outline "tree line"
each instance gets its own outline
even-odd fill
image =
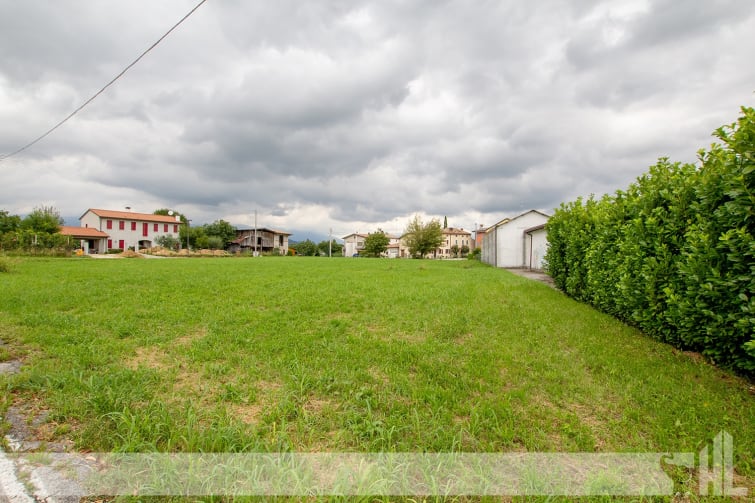
[[[0,251],[38,254],[66,254],[79,247],[79,241],[59,233],[60,227],[64,222],[58,210],[50,206],[41,206],[36,208],[25,217],[12,214],[6,210],[0,210]]]
[[[663,157],[626,190],[597,199],[590,197],[561,205],[547,224],[549,247],[546,257],[548,271],[559,288],[571,296],[637,326],[649,335],[683,350],[699,351],[713,362],[755,376],[755,173],[755,109],[743,107],[741,117],[734,123],[713,132],[721,143],[699,152],[699,165],[674,163]]]

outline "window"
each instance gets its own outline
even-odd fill
[[[163,232],[167,233],[168,231],[168,224],[166,224],[168,223],[164,224],[164,230]]]
[[[156,232],[158,232],[158,224],[156,223],[154,223],[153,227],[153,231]]]
[[[136,231],[136,222],[132,221],[131,224],[131,231]]]
[[[174,224],[173,228],[173,232],[177,234],[178,232],[178,224]]]
[[[107,220],[106,223],[106,228],[108,229],[112,229],[112,220]]]
[[[145,237],[149,236],[148,235],[148,224],[147,222],[143,222],[142,225],[142,235]]]
[[[119,220],[119,230],[124,230],[125,228],[125,222],[121,220],[120,222]]]
[[[108,249],[112,249],[112,239],[108,239],[107,243]]]
[[[124,248],[124,240],[119,240],[119,246],[118,246],[122,251]]]

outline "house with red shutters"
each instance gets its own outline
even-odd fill
[[[178,240],[180,227],[182,223],[179,216],[147,214],[128,211],[118,211],[89,208],[80,218],[80,227],[64,227],[60,232],[81,240],[82,247],[86,253],[105,253],[111,249],[125,250],[129,248],[137,250],[154,246],[157,239],[162,236],[171,236]]]

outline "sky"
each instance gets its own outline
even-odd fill
[[[71,224],[90,207],[150,213],[159,208],[171,208],[202,224],[222,219],[239,226],[257,224],[300,233],[401,232],[415,214],[470,230],[535,208],[550,214],[562,202],[622,190],[660,157],[695,163],[698,149],[710,147],[714,129],[737,120],[741,106],[755,106],[755,3],[751,0],[502,1],[209,0],[101,95],[44,140],[0,163],[0,209],[22,216],[39,206],[54,206]],[[105,2],[100,0],[0,0],[0,154],[10,153],[39,136],[90,98],[196,5],[198,0]]]

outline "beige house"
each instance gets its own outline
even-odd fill
[[[435,252],[435,258],[452,258],[461,257],[461,251],[464,246],[466,246],[468,251],[472,249],[473,242],[471,232],[458,228],[449,227],[442,230],[443,240],[440,247]],[[458,255],[455,255],[452,251],[454,247],[458,247]]]

